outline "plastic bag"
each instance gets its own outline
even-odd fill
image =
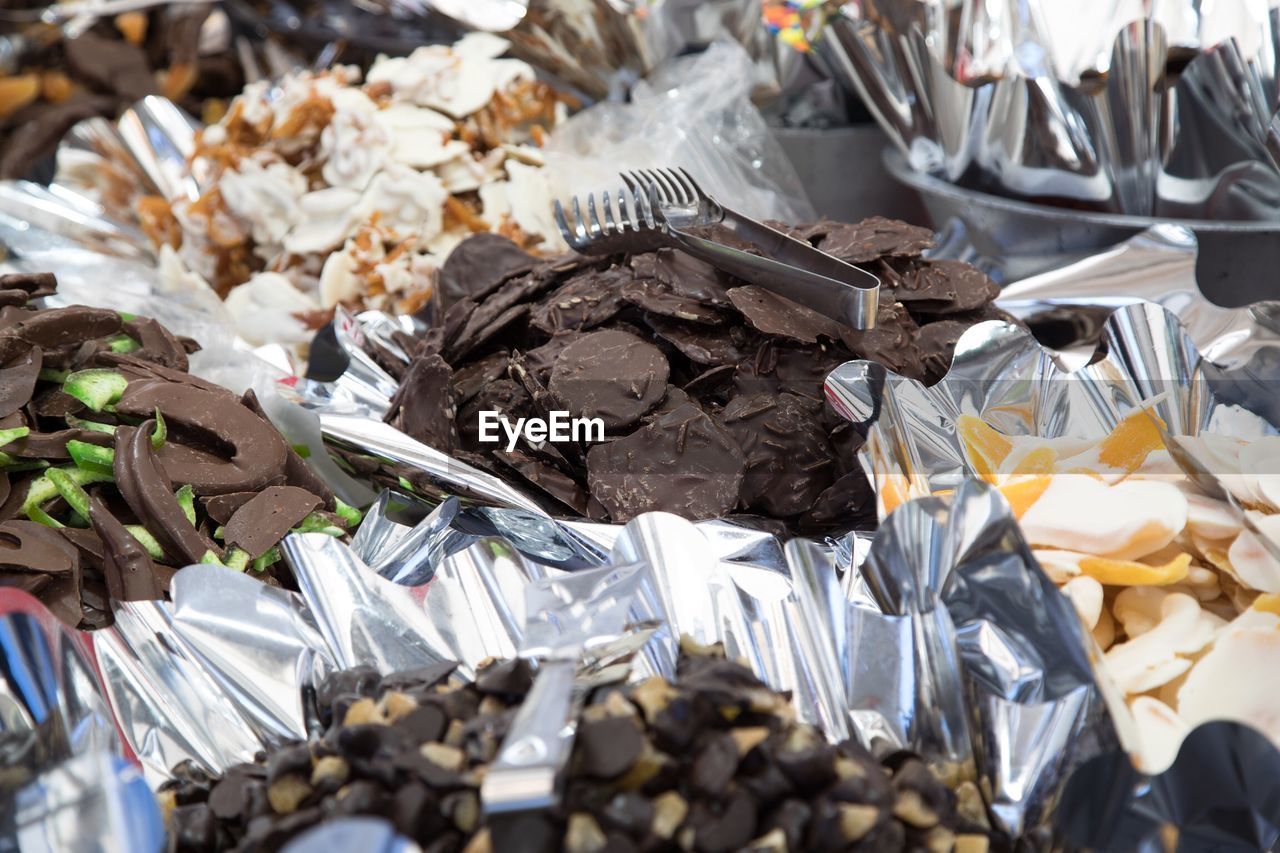
[[[635,86],[630,104],[602,103],[585,110],[556,129],[544,151],[553,186],[562,198],[607,190],[612,194],[622,188],[618,169],[683,166],[717,200],[749,216],[795,223],[817,218],[788,157],[771,134],[761,113],[751,102],[754,64],[740,44],[717,42],[697,56],[674,59]]]

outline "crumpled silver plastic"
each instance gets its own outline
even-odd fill
[[[1085,8],[1050,2],[963,4],[953,12],[945,3],[847,3],[830,19],[817,46],[833,76],[859,95],[913,168],[968,188],[1021,199],[1057,202],[1102,212],[1196,219],[1274,220],[1280,217],[1280,163],[1273,125],[1277,93],[1276,59],[1280,33],[1272,4],[1183,4],[1091,3]]]
[[[1150,776],[1137,772],[1126,754],[1115,752],[1096,757],[1080,768],[1066,788],[1053,821],[1059,837],[1072,849],[1091,849],[1105,853],[1164,852],[1171,829],[1176,832],[1180,849],[1206,849],[1242,851],[1273,850],[1280,842],[1280,751],[1264,736],[1246,725],[1225,721],[1202,724],[1186,737],[1173,764],[1161,774]]]
[[[20,850],[26,853],[60,853],[67,850],[127,850],[142,853],[159,853],[165,846],[164,830],[159,807],[141,771],[135,764],[107,751],[98,750],[75,756],[44,771],[14,794],[8,816],[8,825],[0,825],[0,850]]]
[[[1280,346],[1280,314],[1276,303],[1257,303],[1235,308],[1220,307],[1203,289],[1196,279],[1197,242],[1194,233],[1181,225],[1166,224],[1153,227],[1118,245],[1070,265],[1016,282],[1004,288],[997,305],[1037,329],[1051,325],[1069,327],[1072,333],[1050,343],[1059,348],[1085,343],[1091,353],[1106,321],[1118,306],[1144,302],[1157,303],[1175,314],[1202,357],[1219,366],[1262,373],[1275,367],[1274,357]]]
[[[72,757],[98,751],[127,756],[114,725],[94,659],[79,633],[66,627],[33,597],[16,589],[0,588],[0,657],[5,664],[0,674],[0,748],[5,770],[0,777],[0,794],[7,795],[42,771]]]
[[[101,675],[81,634],[65,626],[33,597],[15,589],[0,589],[0,762],[0,850],[53,851],[72,849],[109,849],[159,851],[163,843],[158,806],[115,725]]]

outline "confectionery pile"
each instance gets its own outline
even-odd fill
[[[836,257],[873,270],[883,278],[875,329],[859,332],[672,250],[595,260],[571,255],[539,260],[500,236],[480,235],[459,244],[440,272],[443,321],[404,347],[413,360],[406,364],[373,348],[370,353],[402,382],[387,419],[416,440],[527,484],[552,510],[623,523],[644,512],[660,510],[699,520],[745,513],[809,533],[846,530],[867,519],[869,487],[854,458],[858,435],[823,403],[823,379],[835,366],[857,357],[875,360],[914,378],[934,383],[944,375],[959,334],[977,322],[1003,316],[992,304],[999,287],[968,264],[920,258],[933,241],[928,230],[876,217],[854,225],[825,221],[788,230]],[[533,446],[484,443],[478,431],[481,411],[498,411],[510,421],[555,411],[603,421],[606,442]]]
[[[0,177],[20,179],[51,171],[52,159],[63,136],[80,120],[96,116],[111,118],[141,98],[158,95],[178,102],[196,115],[212,121],[225,109],[225,102],[238,93],[245,83],[244,70],[232,46],[225,14],[207,4],[173,4],[128,10],[96,21],[85,32],[69,33],[39,20],[45,4],[28,0],[11,0],[0,23]]]
[[[533,250],[554,250],[560,239],[550,215],[552,190],[540,171],[538,144],[563,116],[565,103],[525,62],[503,57],[508,45],[500,39],[473,34],[450,46],[425,46],[406,57],[380,58],[364,73],[353,65],[291,74],[281,81],[254,83],[231,102],[224,117],[201,132],[189,166],[200,178],[201,196],[187,201],[148,196],[135,201],[143,226],[156,244],[174,248],[186,269],[199,275],[225,297],[239,333],[252,343],[279,341],[303,344],[330,316],[335,305],[415,314],[429,307],[437,270],[458,243],[475,232],[498,232]]]
[[[28,300],[54,295],[57,281],[49,274],[0,275],[0,393],[0,434],[3,469],[0,473],[0,534],[7,543],[0,561],[0,585],[34,594],[66,623],[94,629],[111,623],[111,601],[153,600],[163,595],[175,570],[196,562],[219,562],[274,583],[293,583],[280,569],[278,543],[292,530],[320,531],[346,537],[360,513],[344,505],[267,420],[251,390],[241,397],[188,373],[188,353],[198,348],[192,340],[177,338],[153,320],[82,306],[51,308],[27,307]]]
[[[1039,0],[1009,21],[981,4],[939,16],[928,4],[523,2],[498,4],[253,0],[0,1],[0,765],[0,849],[649,853],[653,852],[1280,850],[1280,714],[1280,412],[1272,386],[1280,359],[1274,304],[1249,303],[1277,211],[1269,103],[1276,103],[1276,15],[1214,3],[1118,25],[1115,12],[1081,12],[1088,34]]]
[[[478,788],[533,680],[524,661],[493,661],[469,684],[450,677],[453,665],[382,675],[367,667],[328,675],[315,694],[325,733],[314,742],[282,744],[253,764],[236,765],[215,778],[192,766],[181,766],[159,792],[176,852],[275,848],[328,817],[353,814],[385,817],[424,850],[495,850],[566,851],[671,849],[726,851],[745,849],[834,851],[921,849],[978,853],[989,849],[991,831],[975,785],[967,781],[950,790],[915,757],[903,754],[881,763],[855,741],[831,745],[817,731],[794,720],[786,700],[717,648],[693,648],[682,656],[674,683],[655,677],[629,687],[607,686],[593,691],[579,718],[563,806],[543,816],[491,820],[482,815]]]
[[[1039,564],[1071,600],[1104,654],[1105,669],[1125,696],[1137,720],[1141,743],[1137,756],[1144,768],[1158,771],[1172,763],[1184,738],[1197,724],[1221,718],[1241,719],[1280,742],[1267,675],[1280,661],[1275,635],[1280,626],[1280,565],[1259,538],[1271,535],[1280,521],[1269,464],[1277,447],[1275,438],[1249,442],[1214,439],[1219,454],[1235,472],[1239,499],[1259,531],[1256,536],[1225,500],[1209,496],[1175,466],[1152,414],[1138,409],[1098,443],[1005,436],[973,415],[962,419],[960,428],[976,470],[988,472],[1011,504]]]

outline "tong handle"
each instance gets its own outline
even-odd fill
[[[574,681],[576,660],[549,659],[542,662],[532,687],[514,720],[497,758],[485,776],[480,794],[486,814],[498,814],[550,808],[558,801],[558,778],[567,762],[573,743],[572,736],[575,707]]]
[[[762,257],[717,242],[693,235],[668,223],[666,228],[682,249],[722,270],[783,297],[799,303],[854,329],[874,328],[878,307],[879,279],[872,274],[820,251],[810,245],[726,208],[722,208],[724,213],[722,224],[738,236],[758,247],[766,256]],[[861,285],[850,282],[851,278],[864,280]]]

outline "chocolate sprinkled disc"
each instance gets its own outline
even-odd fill
[[[832,448],[820,419],[821,408],[813,401],[783,393],[778,395],[762,394],[735,397],[723,410],[722,421],[742,448],[745,458],[745,471],[741,494],[742,502],[749,511],[757,511],[773,517],[788,517],[808,510],[833,480],[835,465]]]
[[[794,234],[797,238],[807,240],[821,250],[851,264],[861,264],[884,257],[914,258],[934,245],[933,234],[929,229],[881,217],[872,217],[857,223],[841,223],[825,221],[798,230]]]
[[[587,334],[565,348],[557,359],[550,378],[549,389],[575,417],[601,418],[607,430],[632,425],[664,397],[669,373],[669,366],[666,358],[658,348],[627,332],[607,330]]]
[[[588,475],[592,492],[609,511],[613,521],[624,522],[644,512],[666,510],[696,520],[726,515],[737,505],[744,468],[743,451],[729,433],[700,410],[692,406],[682,406],[628,436],[592,448],[588,455]]]

